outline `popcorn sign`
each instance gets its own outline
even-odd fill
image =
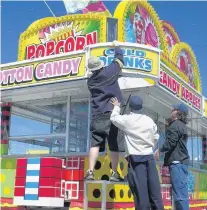
[[[36,44],[29,45],[27,46],[26,51],[26,59],[38,58],[55,54],[66,53],[81,50],[83,50],[86,45],[96,44],[97,42],[97,31],[94,31],[94,32],[86,34],[85,36],[80,36],[80,35],[75,37],[74,35],[69,36],[66,40],[60,40],[56,43],[55,41],[51,40],[43,44],[39,44],[35,45]]]
[[[180,82],[170,75],[164,71],[162,71],[161,69],[160,74],[159,84],[166,89],[189,104],[193,107],[200,111],[201,111],[201,96],[197,93],[191,88],[188,87],[181,82]]]

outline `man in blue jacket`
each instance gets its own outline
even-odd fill
[[[118,182],[123,180],[117,171],[117,169],[119,158],[119,152],[124,152],[124,145],[117,142],[118,136],[118,128],[113,125],[110,120],[111,113],[113,109],[113,106],[110,102],[111,98],[115,97],[121,102],[123,102],[122,94],[118,82],[118,78],[124,63],[123,58],[123,54],[120,47],[118,46],[118,42],[115,41],[113,42],[115,47],[114,52],[115,56],[113,61],[109,66],[104,67],[104,62],[97,57],[90,57],[88,61],[88,69],[92,74],[88,81],[88,88],[91,94],[91,99],[92,117],[90,129],[92,138],[91,143],[91,147],[89,153],[89,168],[86,175],[85,180],[94,180],[94,175],[93,171],[98,157],[99,151],[105,150],[105,142],[107,138],[111,157],[112,174],[109,181],[114,181]]]

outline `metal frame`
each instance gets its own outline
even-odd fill
[[[66,121],[66,136],[65,147],[65,151],[67,154],[69,147],[68,149],[69,144],[69,140],[70,136],[69,138],[70,130],[70,111],[71,101],[71,97],[72,96],[68,95],[67,102],[67,106]]]
[[[90,97],[86,96],[85,98],[87,103],[88,103],[88,123],[87,142],[87,151],[85,152],[69,152],[70,134],[70,120],[71,122],[70,115],[70,110],[72,99],[71,101],[71,96],[72,95],[68,94],[67,99],[66,106],[67,104],[66,117],[66,130],[64,134],[63,133],[59,133],[40,135],[35,135],[15,136],[11,136],[7,139],[12,140],[16,140],[20,141],[21,140],[23,142],[27,140],[32,140],[36,138],[44,139],[45,138],[64,137],[65,139],[65,144],[64,153],[44,154],[32,154],[34,155],[28,154],[8,155],[4,155],[4,158],[17,157],[37,157],[35,156],[41,157],[56,156],[60,157],[77,156],[87,156],[90,144],[90,134],[89,130],[90,126],[90,114],[91,116],[90,107]]]

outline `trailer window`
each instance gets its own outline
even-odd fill
[[[70,119],[68,146],[68,152],[88,152],[89,146],[90,137],[89,134],[90,114],[89,105],[89,98],[81,99],[74,99],[72,96],[71,100],[70,109]]]
[[[65,152],[66,138],[66,128],[67,102],[67,98],[54,98],[52,99],[35,101],[21,102],[13,104],[12,108],[11,117],[9,137],[9,146],[8,153],[9,155],[38,154],[56,154]]]

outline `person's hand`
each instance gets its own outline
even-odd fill
[[[160,157],[160,152],[158,148],[155,152],[154,157],[155,155],[155,160],[158,161],[159,161]]]
[[[113,40],[113,46],[116,46],[114,47],[119,46],[119,42],[115,40],[114,42]]]
[[[87,77],[89,77],[90,78],[93,74],[89,69],[87,72]]]
[[[115,98],[117,97],[113,98],[110,100],[111,104],[113,104],[115,106],[120,106],[120,104],[117,98]]]

